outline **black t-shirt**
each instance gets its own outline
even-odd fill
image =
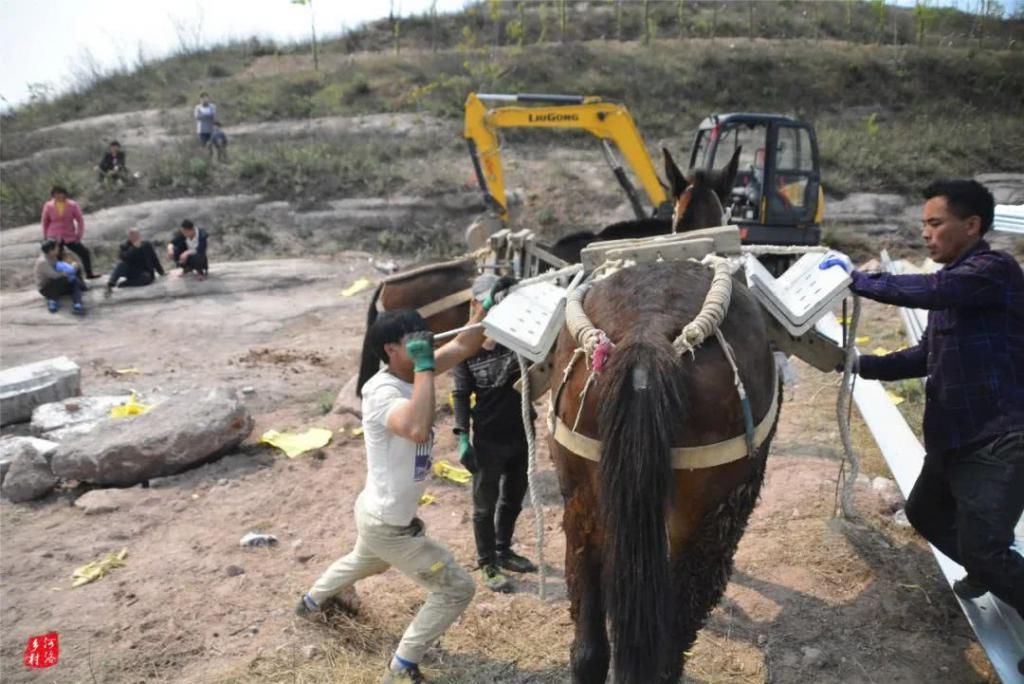
[[[520,375],[520,371],[516,354],[499,345],[492,350],[482,350],[475,356],[460,364],[454,371],[454,386],[453,395],[457,428],[468,429],[471,417],[474,440],[492,441],[525,440],[525,435],[521,411],[521,394],[513,388]],[[470,396],[474,392],[476,396],[475,407],[470,408]],[[531,407],[531,418],[535,418],[536,414]]]

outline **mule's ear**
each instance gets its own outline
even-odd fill
[[[663,147],[663,152],[666,176],[668,180],[669,184],[670,193],[673,199],[678,198],[686,190],[688,183],[686,179],[674,161],[669,151]]]
[[[724,204],[728,202],[731,194],[738,168],[742,147],[738,146],[735,150],[730,161],[723,169],[719,171],[715,189],[720,199]]]

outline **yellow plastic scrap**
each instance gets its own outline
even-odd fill
[[[111,552],[99,560],[91,562],[74,570],[72,577],[73,581],[72,587],[78,587],[102,578],[114,568],[125,566],[125,559],[127,555],[127,548],[123,548],[120,552]]]
[[[433,463],[433,473],[438,477],[460,484],[466,484],[470,482],[472,478],[472,474],[466,469],[460,466],[454,466],[446,461],[443,460]]]
[[[115,374],[120,375],[135,375],[140,374],[141,371],[137,368],[131,367],[132,368],[115,369]]]
[[[872,354],[877,355],[886,355],[890,353],[890,352],[887,348],[882,346],[878,346],[872,350]]]
[[[268,430],[260,437],[260,442],[279,448],[290,458],[294,458],[306,452],[326,446],[331,440],[333,434],[331,430],[322,428],[311,428],[300,434],[290,433]]]
[[[125,418],[137,416],[147,412],[153,407],[150,405],[139,403],[137,399],[137,395],[133,392],[126,403],[118,406],[112,407],[109,414],[113,418]]]
[[[891,401],[894,406],[902,403],[906,400],[901,396],[891,391],[887,391],[886,393],[888,397]]]
[[[419,503],[421,505],[428,505],[436,503],[436,497],[428,493],[424,493],[420,498]]]
[[[352,434],[354,437],[358,437],[363,435],[364,433],[364,429],[360,426],[361,427],[357,427],[352,430]]]
[[[870,336],[857,336],[854,342],[858,345],[865,345],[870,342],[871,339]]]
[[[340,293],[342,296],[349,297],[353,296],[373,286],[373,284],[367,277],[361,277]]]

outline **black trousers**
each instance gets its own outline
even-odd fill
[[[126,262],[120,261],[112,271],[108,280],[107,286],[111,288],[116,287],[139,287],[151,284],[155,278],[155,274],[150,271],[131,272]],[[125,278],[124,282],[118,285],[118,279]]]
[[[206,255],[192,255],[187,257],[184,266],[180,262],[180,257],[184,250],[180,250],[176,248],[173,251],[173,262],[175,267],[181,267],[185,273],[195,271],[205,276],[208,271],[208,261]]]
[[[56,300],[69,295],[74,303],[78,304],[82,303],[82,296],[83,288],[81,280],[77,278],[72,282],[66,278],[62,278],[50,280],[39,292],[44,298]]]
[[[473,443],[476,461],[476,471],[473,478],[474,532],[480,566],[496,563],[497,554],[510,550],[515,526],[528,486],[528,448],[525,439],[506,441],[492,441],[475,436]]]
[[[87,277],[95,277],[92,269],[91,252],[80,242],[64,242],[64,246],[78,256]]]
[[[1024,557],[1010,547],[1014,542],[1014,528],[1024,511],[1024,431],[1001,435],[978,446],[939,456],[927,455],[923,469],[907,501],[906,514],[913,527],[942,552],[965,568],[972,578],[980,581],[995,595],[1017,610],[1024,618]]]

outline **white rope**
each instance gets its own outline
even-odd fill
[[[579,348],[583,349],[586,355],[588,365],[595,349],[600,342],[604,332],[595,327],[583,309],[583,301],[592,283],[586,283],[569,292],[567,296],[565,314],[566,319],[565,323],[568,330],[575,340]]]
[[[680,355],[691,352],[718,329],[728,312],[732,289],[732,263],[727,259],[710,255],[702,263],[711,266],[714,271],[711,284],[700,311],[694,319],[683,328],[680,334],[672,343],[673,347]]]
[[[837,398],[837,417],[841,441],[846,461],[851,465],[849,471],[843,479],[841,469],[839,478],[842,478],[841,507],[843,517],[850,520],[858,518],[853,500],[854,488],[860,472],[860,464],[859,459],[853,450],[850,421],[853,380],[853,369],[857,355],[855,339],[860,316],[860,298],[854,294],[851,315],[846,337],[846,353],[842,378]]]
[[[544,522],[542,506],[536,482],[536,445],[531,410],[529,377],[526,358],[517,354],[521,377],[521,407],[522,419],[528,446],[528,481],[531,505],[534,511],[537,546],[537,562],[539,577],[539,596],[542,601],[546,599],[546,577],[544,561]]]

